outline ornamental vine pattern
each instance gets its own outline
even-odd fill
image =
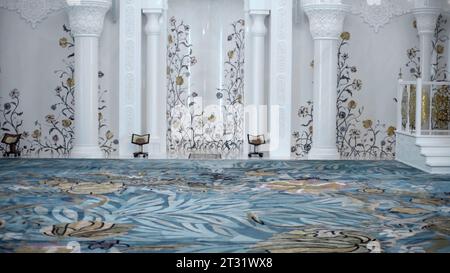
[[[245,55],[244,57],[245,47],[245,21],[241,19],[231,24],[233,31],[227,38],[228,42],[233,45],[232,49],[228,51],[225,63],[225,85],[217,89],[217,99],[226,101],[223,105],[223,113],[225,118],[223,138],[225,139],[224,143],[219,145],[219,149],[223,144],[228,150],[240,151],[243,143],[242,137],[244,129],[244,122],[243,118],[244,112],[244,106],[243,102],[244,98],[244,75]]]
[[[390,159],[395,157],[395,136],[396,128],[392,126],[388,126],[380,121],[364,117],[364,106],[359,106],[354,94],[363,90],[363,82],[354,76],[358,71],[357,67],[349,64],[349,53],[345,51],[351,38],[350,32],[343,32],[340,37],[340,41],[338,49],[338,66],[337,101],[336,105],[337,109],[337,120],[336,127],[337,131],[336,142],[341,157],[347,159]],[[294,145],[292,151],[296,157],[305,157],[311,149],[313,129],[311,125],[313,121],[313,117],[312,110],[313,104],[309,101],[307,106],[302,106],[299,111],[299,117],[305,119],[306,117],[306,123],[302,121],[302,131],[293,133],[294,141]]]
[[[42,153],[48,153],[52,156],[68,156],[73,147],[74,133],[74,97],[75,85],[74,74],[75,70],[74,57],[74,51],[75,41],[70,29],[66,25],[62,25],[65,36],[59,39],[59,46],[68,51],[67,56],[63,61],[64,67],[54,72],[58,78],[59,82],[58,86],[53,90],[54,94],[57,99],[56,103],[50,106],[51,112],[44,117],[44,122],[35,121],[35,128],[31,135],[32,144],[30,146],[29,152],[39,155]]]
[[[65,36],[59,39],[59,46],[68,51],[66,58],[63,60],[64,68],[54,71],[59,81],[58,85],[54,90],[54,94],[57,99],[56,103],[50,106],[51,112],[45,116],[43,123],[39,121],[35,121],[35,128],[31,135],[31,144],[28,153],[34,153],[37,155],[44,153],[48,153],[52,156],[68,156],[73,148],[75,115],[74,104],[75,81],[74,78],[75,69],[74,60],[74,51],[75,41],[70,29],[66,25],[62,25]],[[103,111],[107,108],[104,96],[108,91],[106,90],[101,90],[101,86],[99,86],[99,112],[98,116],[99,124],[99,144],[103,152],[108,156],[115,151],[118,141],[114,139],[114,135],[108,128]],[[103,78],[103,72],[99,71],[99,79]]]
[[[298,112],[298,116],[300,119],[302,128],[307,128],[304,130],[298,131],[294,131],[293,135],[294,139],[294,144],[291,149],[291,151],[295,156],[299,158],[306,157],[310,151],[312,147],[313,122],[313,101],[308,101],[306,106],[301,106]]]
[[[431,81],[446,81],[448,77],[447,65],[444,60],[445,56],[445,45],[450,38],[446,35],[446,30],[447,20],[442,14],[438,18],[437,22],[432,41],[433,55],[432,72]]]
[[[101,85],[99,85],[98,108],[98,122],[99,144],[100,148],[107,157],[110,157],[113,153],[117,151],[118,143],[119,145],[119,140],[115,136],[111,129],[110,131],[108,124],[108,120],[105,117],[104,112],[107,108],[107,102],[105,97],[108,93],[108,90],[102,90]],[[104,76],[103,72],[99,71],[99,79],[101,80]]]
[[[345,50],[350,40],[351,36],[349,32],[345,32],[341,34],[341,39],[338,50],[338,82],[337,87],[338,91],[337,106],[337,111],[338,115],[337,122],[337,143],[339,152],[343,158],[358,159],[391,159],[395,157],[395,136],[396,128],[392,126],[388,126],[380,121],[366,118],[363,118],[364,110],[364,106],[359,107],[358,103],[354,97],[354,93],[362,91],[363,82],[353,76],[357,73],[357,66],[348,65],[349,55]]]
[[[1,127],[0,129],[2,133],[7,133],[17,135],[22,133],[21,140],[27,139],[28,133],[22,131],[23,122],[23,116],[24,112],[21,110],[20,103],[20,93],[16,88],[10,91],[8,100],[0,106],[0,119]],[[6,148],[4,144],[0,144],[0,152],[5,152]],[[25,149],[28,147],[21,147],[19,142],[19,150]]]
[[[193,124],[197,120],[203,115],[194,112],[197,108],[195,98],[199,96],[196,92],[188,93],[189,92],[185,79],[190,78],[190,67],[196,64],[197,60],[193,53],[192,45],[190,41],[189,33],[190,27],[182,21],[178,23],[176,19],[172,17],[169,23],[168,48],[167,57],[168,62],[167,73],[168,94],[167,103],[167,110],[168,130],[167,134],[169,151],[175,151],[179,149],[186,149],[195,148],[195,144],[196,133]]]
[[[224,68],[225,84],[216,90],[216,97],[220,104],[209,106],[204,110],[202,99],[196,91],[191,89],[190,83],[191,77],[191,67],[197,64],[197,59],[193,54],[193,45],[190,41],[190,26],[172,17],[169,22],[168,49],[167,58],[168,62],[167,73],[168,94],[167,103],[167,109],[168,131],[167,136],[169,152],[174,153],[193,152],[191,151],[208,152],[220,151],[224,153],[238,151],[242,148],[243,120],[244,75],[245,25],[244,19],[231,23],[232,31],[227,37],[227,42],[233,47],[227,52]]]

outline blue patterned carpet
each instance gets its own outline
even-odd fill
[[[430,175],[396,162],[388,161],[375,162],[359,161],[326,162],[310,161],[187,161],[165,160],[150,161],[138,160],[0,160],[0,252],[275,252],[450,252],[450,176]]]

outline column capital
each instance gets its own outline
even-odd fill
[[[433,34],[435,30],[438,17],[442,10],[440,8],[432,7],[419,7],[421,8],[416,8],[412,10],[412,12],[416,18],[416,22],[417,28],[419,35],[424,34]]]
[[[305,12],[308,16],[310,25],[310,30],[314,40],[337,40],[339,36],[343,31],[344,20],[346,16],[350,10],[350,6],[345,4],[337,3],[333,4],[327,3],[311,3],[305,4],[303,6]]]
[[[72,33],[75,37],[85,36],[92,37],[98,37],[101,35],[103,28],[104,20],[106,12],[110,9],[112,2],[111,0],[66,0],[67,4],[67,12],[69,16],[69,21]]]

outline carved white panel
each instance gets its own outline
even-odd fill
[[[414,7],[415,1],[413,0],[341,0],[335,2],[341,2],[352,6],[351,10],[352,14],[357,15],[377,33],[380,29],[387,24],[394,18],[411,12]],[[300,19],[303,13],[302,4],[313,3],[316,1],[306,0],[294,0],[294,5],[295,19],[296,23],[301,23]]]
[[[352,7],[352,13],[361,17],[363,21],[373,28],[374,32],[379,32],[380,28],[389,23],[394,17],[403,15],[411,11],[414,6],[414,1],[408,0],[380,0],[376,1],[354,0],[350,0]]]
[[[142,86],[141,81],[142,68],[141,61],[141,42],[142,24],[141,1],[131,0],[120,0],[120,72],[119,79],[120,84],[119,99],[119,139],[120,143],[119,152],[120,156],[128,156],[132,154],[133,148],[130,143],[130,138],[133,133],[141,134],[141,124],[142,120],[141,113],[141,90]]]
[[[67,6],[65,0],[0,0],[0,8],[4,8],[9,10],[16,11],[20,16],[34,28],[36,28],[38,24],[44,20],[52,13],[60,10]]]
[[[292,24],[293,0],[272,0],[271,17],[271,55],[270,68],[271,72],[270,99],[270,108],[271,121],[270,128],[270,152],[272,157],[277,158],[290,158],[290,138],[291,126],[292,78]]]

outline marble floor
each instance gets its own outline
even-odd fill
[[[394,161],[329,161],[241,160],[196,161],[180,160],[133,160],[5,159],[0,161],[0,252],[211,252],[373,252],[450,252],[450,176],[428,174]]]

